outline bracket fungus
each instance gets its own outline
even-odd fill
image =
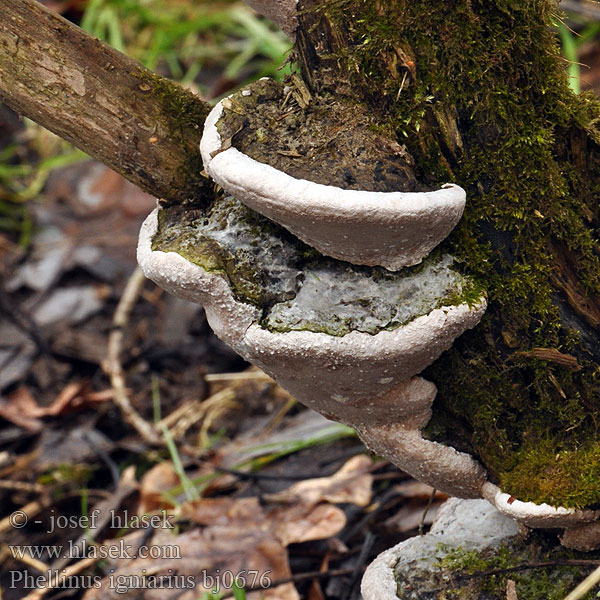
[[[580,511],[516,501],[489,482],[485,469],[470,455],[424,437],[421,432],[429,420],[437,387],[417,374],[437,359],[464,331],[477,325],[485,311],[486,299],[472,288],[468,279],[453,270],[452,259],[446,255],[428,257],[422,265],[393,273],[380,268],[358,267],[317,255],[282,229],[230,197],[221,197],[209,208],[190,210],[185,218],[175,207],[157,208],[145,221],[139,238],[138,261],[146,275],[167,291],[204,306],[209,323],[219,337],[250,362],[260,367],[303,403],[330,418],[354,427],[367,446],[419,479],[461,498],[486,498],[503,513],[531,527],[568,528],[563,541],[573,548],[590,549],[591,527],[597,527],[598,511]],[[392,302],[413,304],[419,308],[395,316],[375,314],[374,306],[385,301],[393,289],[402,290]],[[359,287],[352,296],[340,294],[339,283],[349,279]],[[264,263],[264,271],[253,274],[251,254]],[[240,278],[253,279],[263,290],[262,296]],[[302,291],[318,284],[326,286],[311,294]],[[236,271],[236,260],[241,262],[242,274]],[[359,280],[370,282],[362,290]],[[426,304],[418,304],[425,295]],[[328,297],[325,288],[332,288]]]
[[[531,600],[572,598],[570,593],[583,578],[583,570],[573,566],[582,559],[582,566],[592,557],[579,554],[553,543],[553,538],[542,531],[524,531],[515,520],[502,514],[485,500],[470,500],[451,498],[441,506],[428,533],[424,535],[414,536],[383,552],[367,567],[361,583],[362,600],[380,600],[458,598],[465,600],[521,598]],[[522,570],[523,566],[538,566],[541,560],[544,567],[544,574],[534,568]]]
[[[550,402],[557,392],[566,400],[563,384],[577,389],[578,380],[563,372],[560,381],[540,366],[533,385],[521,365],[529,355],[542,361],[543,357],[578,358],[559,351],[563,328],[572,347],[578,345],[560,319],[542,322],[549,313],[550,300],[572,285],[555,284],[547,258],[554,247],[546,238],[545,200],[536,190],[530,208],[537,220],[528,221],[514,208],[515,195],[498,190],[503,208],[494,224],[496,205],[486,202],[486,177],[470,183],[469,165],[481,159],[481,143],[486,152],[493,142],[481,141],[488,112],[477,117],[481,130],[462,141],[457,129],[459,117],[435,111],[444,107],[442,102],[430,107],[425,94],[421,100],[432,118],[426,127],[456,132],[461,145],[477,145],[458,180],[483,197],[465,221],[468,227],[490,228],[492,244],[478,242],[477,253],[467,255],[456,240],[438,247],[462,218],[466,192],[458,185],[438,184],[448,170],[433,168],[417,180],[411,155],[386,121],[368,114],[368,102],[355,102],[342,85],[324,85],[317,96],[293,75],[285,84],[262,79],[219,103],[207,118],[200,146],[205,171],[225,191],[209,205],[191,200],[188,206],[162,206],[143,225],[137,259],[147,276],[172,293],[204,305],[210,325],[219,337],[249,361],[261,367],[299,400],[330,418],[353,426],[367,446],[414,476],[460,498],[485,498],[503,514],[530,527],[565,529],[561,542],[579,550],[600,548],[597,491],[573,499],[568,490],[582,485],[577,464],[570,475],[568,488],[562,484],[542,493],[537,488],[522,500],[515,499],[502,477],[526,465],[524,481],[541,481],[534,465],[552,469],[557,448],[576,462],[589,445],[562,445],[550,438],[543,462],[525,456],[551,430],[570,431],[596,409],[576,413],[585,415],[574,426],[568,420],[555,423]],[[247,2],[274,20],[290,37],[319,35],[322,29],[297,30],[296,0],[250,0]],[[484,286],[492,301],[475,351],[450,352],[451,360],[436,361],[456,338],[478,324],[487,308]],[[485,414],[511,385],[524,392],[507,400],[507,411],[498,410],[484,423]],[[536,229],[535,255],[522,250],[513,232]],[[328,82],[336,68],[326,51],[315,64]],[[528,437],[527,424],[515,424],[528,411],[540,422],[540,432]],[[440,28],[463,13],[448,13],[443,3],[436,6]],[[523,338],[523,350],[513,351],[521,346],[516,337],[503,329],[502,310]],[[533,321],[554,333],[541,345],[531,331]],[[531,139],[504,148],[499,157],[512,157],[513,148],[531,148]],[[456,268],[454,257],[478,274],[477,283]],[[459,363],[458,374],[444,391],[446,374]],[[540,113],[540,130],[556,117]],[[557,388],[537,397],[536,385]],[[544,47],[538,58],[543,66],[551,55]],[[414,60],[401,60],[413,78]],[[541,358],[526,348],[535,339]],[[493,454],[499,448],[510,460],[498,460]],[[581,438],[589,443],[593,433],[588,426]],[[596,343],[581,346],[595,357]],[[517,431],[491,440],[490,433]],[[517,64],[511,81],[522,81]],[[504,169],[503,159],[493,165],[493,172]],[[456,136],[442,136],[450,149]],[[535,167],[536,177],[542,177],[547,167]],[[493,57],[493,64],[504,62],[504,54]],[[551,156],[546,146],[540,166]],[[545,35],[547,23],[540,21],[540,35]],[[482,32],[481,49],[490,45]],[[505,306],[520,304],[511,314]],[[589,330],[576,324],[572,332]]]
[[[379,189],[416,188],[416,181],[406,182],[402,167],[406,160],[403,147],[372,131],[367,117],[360,109],[331,101],[315,106],[308,91],[298,82],[299,90],[263,79],[217,104],[206,120],[200,148],[206,172],[227,191],[253,209],[282,225],[299,238],[326,255],[355,264],[378,265],[394,270],[417,264],[446,237],[459,221],[465,207],[465,191],[457,185],[444,184],[435,189],[419,191],[380,191],[372,186],[380,183]],[[331,162],[335,162],[340,175],[336,185],[324,185],[325,178],[332,177]],[[291,170],[301,169],[302,177],[285,171],[278,163],[284,163]],[[308,134],[307,111],[312,120]],[[287,137],[295,142],[291,146],[283,140]],[[372,189],[359,187],[362,181]],[[295,96],[299,102],[290,108]],[[235,146],[241,139],[248,143]],[[294,125],[301,117],[301,126]],[[346,146],[355,150],[348,153]]]
[[[484,297],[474,292],[469,281],[453,269],[451,256],[433,257],[423,265],[397,273],[356,267],[316,255],[299,267],[298,256],[307,252],[304,246],[284,260],[290,264],[276,266],[277,273],[257,277],[264,283],[269,278],[280,286],[293,285],[292,298],[285,292],[278,298],[269,297],[267,305],[257,306],[256,297],[247,298],[244,285],[236,283],[231,260],[223,254],[257,253],[277,247],[285,231],[260,216],[246,228],[232,217],[237,211],[252,219],[251,211],[232,199],[219,199],[213,209],[183,225],[181,215],[173,220],[158,217],[169,209],[156,209],[143,224],[138,247],[138,262],[147,276],[171,293],[204,305],[209,323],[217,335],[250,362],[262,368],[303,403],[331,418],[353,426],[373,449],[453,494],[477,498],[485,481],[484,470],[470,456],[422,438],[419,431],[429,420],[436,386],[416,376],[450,346],[455,338],[478,323],[487,306]],[[301,291],[314,284],[314,262],[322,267],[321,277],[328,286],[358,274],[367,285],[359,283],[351,294],[334,300],[337,291],[303,295]],[[395,288],[399,293],[391,302],[408,304],[409,312],[374,314],[373,306],[388,301]],[[188,253],[190,247],[207,247],[209,237],[213,244],[208,252],[223,260],[207,266],[206,258]],[[284,305],[294,310],[279,312],[278,331],[268,316]],[[349,310],[340,329],[338,308]],[[228,206],[228,220],[218,219],[224,205]],[[476,301],[466,301],[474,293]]]

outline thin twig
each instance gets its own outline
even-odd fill
[[[578,600],[584,596],[588,592],[592,590],[600,581],[600,566],[595,570],[582,582],[564,599],[567,600]]]
[[[487,571],[479,571],[471,574],[455,576],[449,580],[448,585],[464,581],[468,581],[474,579],[506,574],[529,570],[542,569],[570,566],[575,567],[596,567],[600,570],[600,560],[588,560],[584,559],[578,560],[561,560],[538,563],[533,563],[518,565],[517,566],[491,570]],[[426,590],[431,594],[437,594],[449,590],[448,586]],[[579,600],[580,596],[568,596],[563,600]],[[578,588],[570,593],[574,594]]]
[[[296,398],[290,397],[277,411],[270,419],[262,431],[262,435],[267,435],[273,431],[281,422],[283,419],[289,412],[297,403]]]
[[[22,527],[21,521],[25,522],[40,511],[43,507],[42,503],[38,501],[34,501],[27,504],[17,511],[15,511],[0,521],[0,533],[14,528],[17,521],[17,527]]]
[[[596,566],[600,565],[600,560],[591,560],[584,559],[580,560],[561,560],[538,563],[523,564],[512,567],[476,572],[471,574],[454,577],[452,581],[464,581],[477,578],[506,574],[520,571],[529,570],[550,568],[568,566],[581,567],[592,566]]]
[[[161,439],[154,428],[142,418],[132,405],[128,396],[125,384],[125,378],[120,359],[120,355],[124,337],[124,330],[129,320],[130,315],[145,281],[145,277],[140,268],[136,267],[129,279],[114,314],[112,331],[109,336],[107,358],[102,364],[103,371],[109,376],[114,394],[114,401],[120,409],[125,419],[140,435],[145,441],[153,445],[161,443]]]
[[[120,481],[119,468],[117,464],[113,461],[105,450],[96,444],[94,440],[87,430],[82,436],[84,440],[96,454],[107,466],[111,475],[114,490],[117,490]]]
[[[600,565],[600,560],[590,560],[583,559],[579,560],[561,560],[538,563],[533,563],[518,565],[517,566],[491,570],[487,571],[481,571],[470,574],[452,577],[451,583],[466,581],[473,579],[511,573],[528,570],[543,569],[568,566],[579,567],[595,567]],[[438,588],[428,591],[431,593],[440,593],[448,588]]]
[[[354,597],[354,592],[361,576],[363,568],[367,561],[372,548],[377,537],[370,531],[368,531],[359,554],[357,565],[355,566],[351,581],[345,590],[347,590],[342,600],[349,600]]]
[[[41,560],[36,559],[26,552],[21,555],[19,555],[6,545],[2,545],[2,550],[3,552],[7,551],[7,555],[14,560],[22,563],[40,572],[41,573],[45,573],[49,570],[49,566]]]
[[[93,541],[105,528],[109,523],[116,510],[120,507],[124,499],[126,498],[139,487],[135,478],[135,466],[129,466],[124,470],[118,485],[114,492],[94,506],[94,512],[98,515],[95,522],[95,527],[86,530],[75,540],[70,541],[70,547],[74,547],[75,551],[69,554],[83,556],[85,542]],[[66,555],[53,562],[51,566],[52,570],[57,572],[63,569],[70,561],[69,555]]]
[[[207,447],[209,440],[208,432],[215,419],[234,409],[239,408],[239,404],[236,399],[236,392],[233,386],[224,389],[207,398],[200,403],[195,403],[192,410],[185,417],[178,420],[176,424],[172,427],[172,434],[175,439],[183,438],[188,429],[201,421],[199,436],[201,443],[201,447]]]
[[[41,494],[46,491],[46,487],[40,484],[25,482],[6,480],[0,480],[0,489],[13,490],[30,493]]]
[[[422,515],[421,522],[420,520],[418,531],[420,536],[424,535],[423,529],[424,531],[424,526],[427,515],[431,507],[437,491],[435,488],[433,488],[424,511]]]
[[[518,597],[516,587],[516,583],[513,579],[509,579],[507,580],[506,591],[506,600],[519,600]]]
[[[99,560],[99,557],[92,557],[83,559],[70,567],[68,567],[63,571],[61,575],[44,583],[44,585],[33,591],[23,598],[23,600],[39,600],[45,596],[51,591],[56,588],[59,587],[70,578],[93,565]]]
[[[382,512],[388,509],[390,502],[398,503],[404,500],[404,496],[398,492],[395,488],[391,488],[385,491],[375,506],[375,508],[368,513],[359,521],[349,528],[344,531],[339,537],[342,542],[346,543],[364,527],[369,524],[372,520]]]
[[[265,373],[261,371],[255,371],[247,370],[247,371],[231,373],[226,373],[208,374],[204,376],[205,381],[212,383],[218,382],[258,380],[261,381],[273,381],[273,379]]]
[[[201,402],[196,400],[185,403],[170,413],[163,419],[158,422],[157,427],[161,428],[166,427],[174,439],[181,439],[191,427],[202,421],[199,436],[205,445],[208,441],[208,431],[216,418],[239,406],[236,400],[235,384],[210,396]]]

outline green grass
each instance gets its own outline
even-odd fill
[[[263,76],[280,78],[290,70],[284,64],[292,44],[281,31],[241,3],[226,0],[88,0],[80,24],[83,29],[119,50],[133,57],[152,70],[192,88],[196,92],[207,95],[218,81],[218,93],[229,92],[228,87],[239,86]],[[87,156],[65,142],[51,143],[52,149],[39,149],[49,143],[40,127],[26,120],[23,141],[15,142],[0,150],[0,234],[5,234],[23,247],[28,247],[35,228],[28,206],[31,201],[43,201],[43,190],[48,176],[53,170],[83,159]]]
[[[239,585],[237,579],[233,585],[231,591],[234,600],[246,600],[247,596],[244,588]],[[201,600],[220,600],[228,595],[228,592],[222,592],[215,590],[211,592],[204,592],[200,599]]]
[[[34,227],[28,206],[28,202],[38,198],[51,172],[57,168],[64,167],[79,161],[86,157],[84,153],[74,148],[65,142],[61,142],[47,158],[39,158],[33,162],[25,162],[21,157],[27,150],[17,143],[12,143],[0,150],[0,233],[5,232],[15,235],[20,246],[26,248],[29,244],[33,235]],[[29,122],[26,126],[35,131],[37,127]]]
[[[568,72],[571,89],[578,95],[581,91],[581,64],[578,57],[581,46],[585,43],[597,37],[600,33],[600,22],[589,22],[583,21],[578,24],[580,31],[576,32],[568,26],[562,21],[556,22],[556,27],[559,33],[561,44],[561,51],[563,58],[569,62]]]
[[[562,21],[557,25],[560,36],[563,56],[569,61],[568,73],[570,85],[574,93],[579,94],[581,90],[580,79],[580,65],[578,61],[577,50],[578,45],[576,36],[571,29],[566,26]]]
[[[82,28],[121,51],[131,55],[149,68],[185,84],[195,83],[201,91],[206,91],[205,85],[196,80],[204,69],[211,69],[231,81],[242,79],[240,83],[263,76],[280,78],[287,69],[279,71],[292,44],[285,35],[244,5],[237,2],[216,2],[212,0],[181,2],[169,0],[90,0],[81,21]]]
[[[175,443],[167,427],[163,425],[162,428],[162,433],[173,463],[174,469],[180,479],[185,495],[187,501],[192,502],[200,499],[200,495],[193,482],[187,477]]]

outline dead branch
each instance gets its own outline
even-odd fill
[[[109,336],[107,357],[102,366],[105,373],[109,376],[114,393],[115,402],[128,423],[133,426],[143,439],[150,444],[160,444],[160,438],[155,429],[140,416],[131,403],[128,396],[125,383],[125,377],[121,363],[120,356],[124,335],[124,329],[128,323],[131,312],[137,300],[142,287],[146,280],[141,270],[137,267],[132,274],[127,284],[113,317],[113,328]]]

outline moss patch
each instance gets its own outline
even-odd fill
[[[481,551],[445,548],[440,545],[439,551],[442,556],[434,568],[421,576],[417,564],[409,582],[398,580],[398,599],[416,598],[423,600],[505,600],[507,596],[507,583],[509,579],[515,582],[518,600],[561,600],[593,570],[595,566],[569,565],[570,561],[591,561],[595,557],[587,553],[578,553],[561,548],[555,536],[537,533],[522,541],[516,541],[496,549],[488,549]],[[595,592],[589,592],[583,600],[595,598]],[[541,563],[550,564],[546,567],[526,568]],[[417,595],[413,590],[418,587]]]
[[[428,436],[474,454],[487,468],[492,479],[520,499],[575,507],[600,506],[600,416],[598,327],[600,323],[600,220],[597,199],[600,195],[599,102],[594,96],[572,94],[551,25],[556,4],[551,0],[461,0],[452,3],[429,0],[330,0],[301,2],[307,34],[298,38],[298,54],[308,66],[304,73],[314,89],[362,100],[379,118],[383,128],[392,128],[417,161],[417,176],[423,183],[451,180],[467,189],[467,205],[464,218],[445,244],[488,294],[490,307],[480,327],[464,336],[424,374],[439,387]],[[581,369],[577,371],[551,360],[541,360],[531,351],[536,347],[575,356]],[[328,43],[311,44],[325,33]]]
[[[141,91],[149,93],[159,102],[161,123],[166,129],[166,135],[189,150],[184,154],[191,158],[180,167],[181,171],[177,173],[177,179],[182,182],[184,188],[191,187],[207,191],[204,195],[207,203],[213,198],[212,183],[203,173],[203,163],[198,148],[203,124],[210,110],[210,106],[192,93],[174,82],[145,69],[141,68],[134,74],[140,81],[139,87]]]

